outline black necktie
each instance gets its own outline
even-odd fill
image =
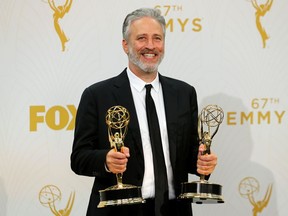
[[[168,188],[167,175],[164,157],[161,139],[159,124],[156,110],[155,105],[153,99],[151,95],[151,89],[153,85],[149,84],[145,86],[146,88],[146,109],[149,131],[150,137],[153,156],[154,171],[155,181],[155,215],[158,216],[166,214],[161,209],[164,203],[167,203],[168,199]]]

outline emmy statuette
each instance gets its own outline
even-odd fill
[[[218,184],[210,183],[205,180],[205,175],[200,175],[200,180],[192,182],[186,182],[181,184],[181,195],[177,198],[184,200],[190,200],[192,203],[201,204],[225,203],[222,196],[222,186]],[[214,105],[209,105],[202,109],[199,115],[198,122],[198,133],[200,144],[204,144],[205,150],[202,154],[210,154],[210,150],[211,144],[213,138],[217,132],[221,123],[222,123],[224,117],[224,113],[221,107]],[[208,131],[203,130],[204,125]],[[215,128],[213,133],[212,128]]]
[[[127,184],[123,184],[122,179],[123,173],[117,173],[116,175],[117,181],[117,185],[112,186],[104,190],[99,190],[100,196],[100,202],[97,207],[100,208],[111,206],[125,205],[146,203],[144,202],[146,201],[142,198],[141,187]],[[128,125],[130,119],[130,115],[126,108],[119,106],[114,106],[107,110],[106,119],[106,123],[108,127],[108,134],[109,140],[111,147],[115,149],[115,151],[121,152],[122,147],[124,147],[124,139],[127,133]]]

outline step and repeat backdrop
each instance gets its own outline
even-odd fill
[[[122,38],[121,27],[126,14],[140,7],[154,7],[160,9],[167,22],[166,55],[159,69],[162,74],[186,81],[197,89],[199,106],[199,110],[209,104],[217,104],[223,108],[226,117],[212,143],[212,149],[219,157],[218,166],[209,181],[223,185],[224,205],[200,205],[192,204],[194,215],[251,216],[286,216],[288,211],[287,203],[288,187],[288,84],[288,1],[282,0],[140,0],[107,0],[103,1],[91,0],[1,0],[0,5],[0,136],[0,216],[40,215],[54,216],[85,216],[93,178],[75,175],[70,168],[70,155],[72,146],[75,117],[80,97],[85,87],[99,81],[119,74],[127,65],[127,58],[122,49],[121,42]],[[199,179],[191,175],[191,181]]]

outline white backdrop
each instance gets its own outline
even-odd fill
[[[93,179],[75,175],[70,169],[70,156],[73,138],[74,117],[83,89],[91,84],[118,74],[127,66],[127,58],[121,47],[121,27],[126,14],[139,7],[159,7],[167,21],[166,55],[160,69],[160,73],[187,81],[197,89],[200,110],[207,104],[218,104],[225,110],[225,121],[222,125],[212,144],[212,150],[218,154],[219,163],[210,181],[222,184],[225,204],[219,205],[193,205],[194,215],[229,215],[242,216],[253,215],[253,207],[258,216],[287,216],[287,207],[288,181],[287,144],[288,66],[287,58],[288,54],[288,2],[283,0],[254,0],[254,8],[252,0],[236,0],[232,2],[228,0],[177,0],[172,1],[152,0],[114,0],[98,1],[92,0],[72,1],[71,8],[59,21],[59,26],[69,39],[63,52],[54,24],[53,17],[53,9],[46,0],[1,0],[0,5],[0,121],[0,216],[35,215],[55,215],[67,206],[70,194],[75,193],[75,200],[70,207],[71,213],[63,214],[74,216],[85,215]],[[261,26],[265,29],[269,37],[263,47]],[[55,0],[55,6],[65,5],[66,0]],[[256,3],[263,16],[257,20]],[[265,193],[269,194],[269,185],[273,185],[269,198],[265,200]],[[52,198],[50,207],[48,198]],[[249,188],[250,192],[250,202],[248,198]]]

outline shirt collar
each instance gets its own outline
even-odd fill
[[[145,82],[134,74],[129,68],[128,66],[127,68],[127,72],[128,78],[130,82],[131,85],[139,92],[141,92],[144,88],[145,90],[145,85],[150,84],[152,85],[154,90],[157,92],[158,92],[160,88],[160,85],[159,76],[157,72],[156,78],[150,83],[147,83]]]

